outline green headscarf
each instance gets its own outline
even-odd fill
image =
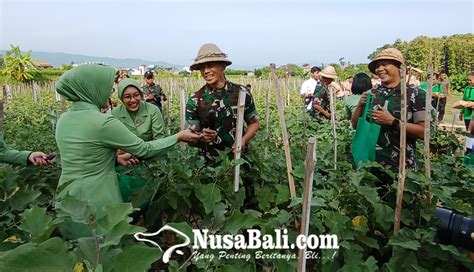
[[[56,91],[67,100],[75,102],[80,101],[89,103],[95,105],[100,109],[105,103],[110,96],[115,78],[115,68],[91,64],[85,64],[72,69],[62,75],[56,85]]]
[[[125,89],[129,86],[133,86],[137,88],[141,95],[141,88],[139,83],[137,80],[130,78],[126,78],[119,82],[118,87],[118,96],[120,100],[122,100],[122,96]]]

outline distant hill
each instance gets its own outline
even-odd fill
[[[57,53],[44,52],[36,51],[32,51],[31,56],[32,58],[44,61],[49,63],[55,67],[59,67],[63,64],[71,64],[72,62],[78,64],[86,62],[98,62],[106,64],[114,67],[121,68],[135,68],[141,65],[156,65],[160,67],[168,67],[172,68],[179,67],[183,67],[180,65],[172,64],[160,61],[153,61],[138,59],[122,59],[106,57],[102,57],[82,55],[77,54]],[[5,54],[6,50],[0,50],[1,55]]]

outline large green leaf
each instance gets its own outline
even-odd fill
[[[103,247],[119,244],[120,240],[124,235],[131,234],[144,230],[144,228],[128,224],[132,220],[128,215],[133,212],[133,206],[129,203],[120,203],[118,204],[108,205],[104,207],[106,215],[98,220],[97,221],[98,231],[106,237],[100,247]]]
[[[72,253],[68,252],[68,246],[64,241],[56,237],[48,240],[40,244],[28,243],[6,252],[0,256],[0,271],[31,272],[29,271],[42,272],[69,271],[73,268],[74,260]]]
[[[195,191],[196,197],[200,200],[203,205],[206,214],[208,214],[212,212],[214,204],[220,201],[221,201],[221,193],[219,187],[215,184],[209,183],[211,184],[199,184],[195,185]]]
[[[266,221],[259,219],[257,213],[250,210],[246,210],[243,214],[238,210],[234,210],[233,214],[232,214],[224,224],[223,226],[223,230],[224,232],[228,232],[234,234],[236,234],[239,230],[246,229],[253,227],[253,226],[262,224]]]
[[[391,237],[391,238],[388,244],[390,245],[397,246],[401,247],[406,249],[417,250],[421,247],[421,245],[412,234],[413,232],[412,230],[402,229],[399,233]]]
[[[89,224],[96,212],[94,207],[90,206],[87,202],[76,199],[71,197],[68,197],[61,201],[56,204],[57,213],[57,217],[60,218],[68,217],[74,222],[86,224]]]
[[[42,242],[48,239],[53,230],[61,221],[59,220],[54,220],[53,222],[53,217],[46,212],[46,208],[40,208],[37,206],[33,206],[32,208],[24,211],[21,215],[23,220],[21,224],[18,228],[31,234],[33,242]]]
[[[149,271],[151,264],[160,259],[162,255],[162,252],[156,248],[141,245],[137,245],[129,248],[118,254],[113,265],[113,271],[118,272],[132,272]]]

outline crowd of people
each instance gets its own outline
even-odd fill
[[[332,94],[338,98],[341,96],[345,104],[346,118],[350,119],[353,128],[357,129],[358,120],[362,117],[369,119],[369,116],[363,116],[365,106],[368,94],[371,94],[371,121],[381,126],[376,147],[375,160],[380,163],[395,170],[398,169],[400,153],[401,87],[400,66],[406,63],[401,52],[395,48],[388,48],[380,52],[368,65],[371,77],[363,72],[347,79],[340,84],[335,81],[339,79],[333,66],[327,66],[323,69],[316,66],[311,68],[311,78],[303,82],[300,92],[304,105],[315,120],[330,119],[329,95]],[[450,98],[451,84],[444,71],[434,74],[431,80],[432,88],[432,106],[429,110],[425,108],[426,92],[428,82],[419,83],[418,77],[421,71],[415,68],[408,67],[407,76],[407,121],[406,130],[407,134],[406,149],[406,167],[417,170],[416,157],[416,140],[424,138],[425,116],[428,110],[432,116],[437,116],[438,122],[442,122],[445,114],[446,104]],[[472,122],[473,111],[471,107],[465,107],[460,110],[460,119],[464,120],[468,137],[474,133],[474,122]],[[474,101],[474,72],[468,75],[467,85],[464,90],[463,101]],[[471,147],[467,146],[467,154],[471,152]],[[341,93],[339,85],[343,90]]]
[[[246,151],[250,142],[259,129],[259,115],[250,90],[250,85],[244,86],[229,81],[224,74],[226,67],[232,63],[216,45],[211,43],[202,45],[190,70],[199,71],[205,83],[200,89],[191,94],[187,102],[185,114],[188,128],[169,136],[165,136],[162,112],[163,102],[167,99],[162,88],[155,81],[153,71],[144,73],[144,85],[122,73],[117,73],[113,68],[96,65],[81,65],[63,74],[56,85],[56,91],[67,100],[72,102],[72,107],[58,119],[55,138],[59,149],[62,170],[58,188],[62,188],[58,194],[59,198],[69,195],[89,203],[95,207],[99,217],[103,215],[102,208],[106,205],[129,201],[133,191],[144,186],[146,181],[126,168],[137,168],[137,173],[144,169],[143,162],[155,158],[168,151],[180,141],[199,150],[198,154],[209,163],[213,163],[221,150],[235,151],[235,137],[237,118],[237,105],[240,92],[245,93],[244,120],[246,124],[242,139],[242,151]],[[398,168],[400,151],[401,87],[400,66],[406,63],[401,52],[394,48],[389,48],[380,52],[368,65],[372,76],[360,72],[340,84],[336,70],[333,66],[311,68],[311,77],[302,84],[300,94],[304,106],[317,123],[331,118],[331,96],[344,101],[346,118],[351,121],[353,129],[358,129],[358,120],[370,118],[364,115],[366,104],[370,102],[371,122],[381,126],[377,141],[375,160],[392,170]],[[442,72],[433,78],[433,109],[425,109],[427,82],[418,86],[407,81],[407,116],[406,167],[416,169],[416,140],[424,138],[425,112],[437,109],[439,121],[443,119],[446,103],[450,96],[450,82]],[[5,145],[0,134],[0,161],[13,164],[46,166],[52,164],[52,157],[41,152],[17,151]],[[77,223],[65,222],[60,229],[64,237],[76,238],[89,235],[85,227]],[[469,74],[469,83],[464,92],[464,101],[474,101],[474,74]],[[467,128],[473,133],[472,108],[464,108],[461,113]],[[255,195],[251,181],[244,181],[247,202]],[[116,91],[120,102],[115,104],[109,97]],[[142,209],[150,199],[142,199]]]

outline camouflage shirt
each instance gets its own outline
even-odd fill
[[[209,128],[218,132],[216,141],[207,145],[200,145],[201,150],[211,151],[211,156],[217,154],[211,150],[217,149],[222,150],[226,147],[231,147],[234,143],[234,137],[236,129],[237,115],[237,107],[239,94],[240,90],[247,92],[245,104],[244,119],[247,124],[255,123],[259,118],[251,93],[243,86],[226,81],[225,87],[215,90],[207,84],[190,96],[186,106],[186,120],[190,128],[198,132],[205,128]]]
[[[388,126],[382,126],[378,139],[376,154],[376,160],[383,165],[387,165],[396,168],[399,166],[400,142],[400,132],[397,130],[393,130],[390,125]],[[372,92],[374,95],[374,107],[378,105],[382,107],[386,106],[387,110],[391,113],[393,117],[400,120],[401,118],[401,92],[400,85],[395,88],[391,89],[379,84]],[[422,88],[409,86],[407,89],[407,123],[417,123],[424,122],[425,118],[425,107],[426,93]],[[417,169],[416,158],[416,139],[407,135],[406,141],[407,145],[406,150],[406,167],[408,168]]]
[[[153,86],[146,84],[142,87],[142,91],[144,96],[145,96],[145,100],[147,95],[152,93],[155,97],[154,100],[147,100],[147,102],[148,102],[157,106],[159,107],[162,112],[162,101],[166,101],[167,100],[166,95],[165,95],[163,90],[160,85],[155,83]]]
[[[322,83],[321,84],[317,84],[315,90],[313,94],[313,107],[314,105],[318,105],[320,106],[325,110],[330,113],[330,94],[328,89],[326,85]],[[317,120],[326,119],[324,115],[318,111],[314,109],[311,109],[310,114],[311,116],[316,118]]]

